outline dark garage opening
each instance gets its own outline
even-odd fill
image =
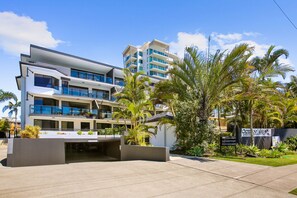
[[[111,142],[69,142],[65,143],[65,159],[66,163],[80,162],[95,161],[115,161],[120,160],[120,152],[119,148],[120,144],[120,141],[113,141]]]

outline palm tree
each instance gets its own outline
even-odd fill
[[[149,95],[151,89],[149,85],[150,82],[148,76],[141,76],[144,74],[141,72],[137,72],[134,74],[126,68],[124,71],[124,76],[125,86],[121,92],[115,94],[117,101],[120,105],[119,109],[113,113],[113,117],[117,119],[124,119],[126,127],[126,131],[128,131],[128,144],[143,144],[144,135],[150,135],[151,133],[148,129],[152,127],[145,126],[145,119],[151,116],[150,110],[151,112],[153,109],[153,105],[150,99]],[[131,124],[131,128],[128,130],[126,120],[129,120]]]
[[[10,117],[14,114],[15,121],[14,134],[15,138],[17,135],[17,122],[18,108],[21,107],[21,101],[19,101],[16,95],[10,92],[9,93],[8,95],[6,91],[6,96],[4,98],[6,97],[6,100],[8,100],[7,97],[8,96],[12,97],[10,98],[15,102],[9,101],[8,104],[3,107],[2,111],[4,112],[8,110],[9,110],[8,115]],[[9,139],[10,137],[10,132],[9,134]]]
[[[8,92],[4,91],[1,89],[0,90],[0,102],[4,102],[11,99],[15,96],[12,92]]]
[[[287,72],[291,72],[295,70],[289,65],[285,64],[279,62],[279,58],[284,55],[286,59],[289,55],[288,51],[284,49],[280,49],[274,50],[275,46],[271,45],[268,49],[264,56],[262,57],[257,56],[251,60],[251,65],[254,66],[254,71],[258,73],[262,80],[266,79],[268,77],[275,77],[279,75],[281,75],[285,80],[286,74]]]
[[[297,76],[291,75],[290,80],[290,82],[286,84],[285,89],[286,87],[286,91],[290,92],[292,96],[296,97],[297,95]]]
[[[198,99],[199,103],[198,113],[199,121],[202,125],[207,124],[210,114],[214,109],[220,96],[226,88],[235,84],[240,81],[243,73],[247,66],[247,61],[251,54],[251,48],[246,44],[240,44],[228,53],[226,51],[222,52],[218,50],[215,54],[208,57],[203,56],[203,54],[199,53],[195,47],[186,48],[186,54],[184,59],[173,64],[173,68],[168,72],[172,75],[175,82],[174,84],[179,90],[179,98],[193,98]]]

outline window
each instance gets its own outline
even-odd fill
[[[111,124],[101,123],[97,123],[97,129],[100,129],[111,128]]]
[[[38,105],[53,106],[58,106],[58,100],[53,99],[49,98],[34,97],[34,105]]]
[[[81,130],[90,130],[90,123],[88,122],[81,122]]]
[[[74,122],[72,122],[62,121],[62,130],[74,130]]]
[[[108,91],[100,90],[93,89],[92,92],[93,99],[94,98],[109,100],[109,93]]]
[[[57,130],[59,129],[59,125],[58,121],[48,120],[43,120],[35,119],[34,121],[34,125],[37,126],[38,126],[43,130]]]
[[[35,86],[45,87],[57,89],[58,91],[59,87],[59,80],[53,77],[45,75],[35,74],[34,83]]]

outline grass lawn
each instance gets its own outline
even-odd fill
[[[294,194],[292,195],[297,195],[297,188],[295,189],[288,193]]]
[[[297,164],[297,155],[285,155],[279,158],[262,158],[242,157],[228,156],[212,157],[215,159],[221,160],[225,160],[237,162],[241,162],[254,164],[270,166],[276,167],[281,166],[289,165],[293,164]]]

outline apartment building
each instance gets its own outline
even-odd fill
[[[113,94],[121,89],[124,84],[122,68],[90,60],[32,45],[30,47],[30,55],[21,54],[20,69],[21,75],[16,77],[18,89],[21,90],[22,103],[21,112],[21,127],[23,128],[27,125],[39,125],[43,131],[47,132],[41,135],[54,133],[56,131],[87,131],[91,130],[96,131],[100,129],[113,128],[124,124],[122,120],[118,121],[112,119],[112,112],[119,106],[115,101]],[[159,79],[151,78],[152,82],[156,83]]]
[[[125,68],[129,68],[133,72],[142,71],[149,76],[158,78],[159,79],[166,79],[169,77],[166,73],[170,67],[170,63],[177,59],[177,56],[169,52],[169,46],[168,44],[155,39],[153,41],[147,42],[143,45],[139,47],[128,45],[123,52],[123,63]]]

